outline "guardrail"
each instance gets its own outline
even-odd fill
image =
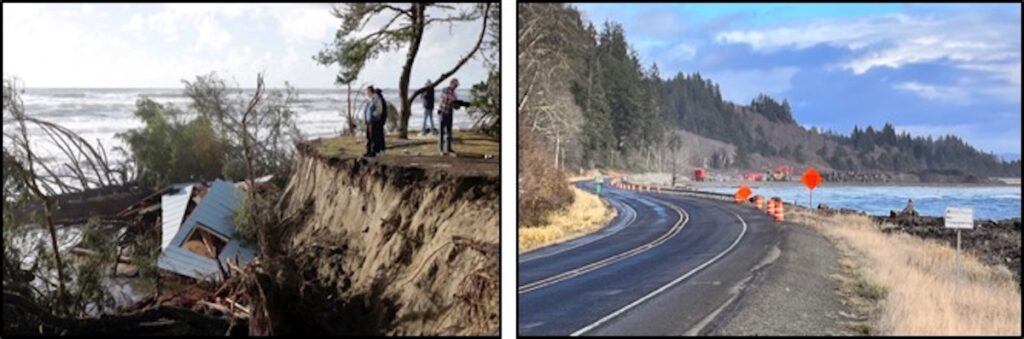
[[[672,188],[653,185],[644,185],[632,183],[621,179],[621,182],[627,185],[646,187],[659,187],[660,191],[666,193],[709,199],[718,200],[729,202],[734,202],[734,196],[729,194],[703,191],[681,188]],[[804,210],[810,210],[805,206],[797,205],[783,201],[784,206],[787,208],[799,209]]]
[[[721,193],[702,191],[696,190],[692,190],[677,188],[662,188],[662,191],[668,193],[681,195],[697,197],[709,199],[720,200],[728,202],[732,202],[735,198],[731,195]]]

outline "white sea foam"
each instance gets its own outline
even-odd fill
[[[171,105],[188,112],[189,99],[183,95],[182,89],[38,89],[28,88],[22,96],[26,112],[34,116],[59,124],[72,130],[91,142],[100,141],[107,149],[108,155],[112,160],[119,161],[124,157],[111,150],[115,147],[125,145],[115,135],[143,125],[133,114],[136,101],[143,95],[159,103]],[[347,103],[345,91],[341,89],[298,89],[298,99],[291,107],[296,113],[296,124],[302,136],[307,139],[337,135],[347,126],[346,115]],[[47,136],[38,128],[31,128],[28,133],[41,157],[50,158],[54,162],[66,162],[57,146],[49,142],[43,142]],[[421,101],[412,102],[409,131],[418,131],[422,126],[424,113]],[[464,109],[455,113],[454,129],[472,128],[473,122]],[[361,116],[365,98],[358,91],[353,91],[353,116]],[[389,102],[397,107],[400,103],[397,89],[387,89],[382,93]],[[469,97],[468,90],[459,90],[459,98],[465,100]],[[434,127],[439,127],[440,122],[435,112]],[[242,94],[251,94],[252,90],[243,90]]]

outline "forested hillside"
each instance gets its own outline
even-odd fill
[[[799,125],[787,100],[760,94],[748,104],[736,104],[722,99],[720,85],[696,72],[662,76],[656,64],[643,65],[625,37],[622,26],[614,22],[606,22],[597,27],[585,21],[578,10],[565,4],[520,4],[518,17],[517,82],[517,112],[524,128],[540,137],[532,146],[544,148],[538,154],[548,154],[545,161],[536,161],[519,166],[551,166],[564,170],[599,168],[666,171],[674,165],[744,170],[760,170],[780,165],[802,166],[813,165],[826,172],[837,171],[910,172],[937,170],[956,170],[979,177],[1000,176],[1020,177],[1020,161],[1004,162],[993,154],[981,152],[954,136],[935,138],[897,133],[894,126],[887,124],[877,130],[871,126],[855,128],[850,134],[804,128]]]

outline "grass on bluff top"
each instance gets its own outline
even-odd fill
[[[454,135],[452,148],[459,158],[483,158],[487,155],[498,159],[500,152],[500,141],[490,136],[457,130]],[[395,135],[387,135],[385,143],[386,147],[385,156],[439,156],[438,139],[437,135],[420,136],[410,132],[408,140],[401,140]],[[328,157],[339,156],[360,156],[364,154],[366,149],[366,141],[363,135],[357,136],[348,136],[323,139],[318,149],[321,154]]]

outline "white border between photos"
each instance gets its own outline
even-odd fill
[[[501,0],[501,7],[501,100],[502,104],[501,113],[502,117],[500,154],[502,159],[500,173],[501,188],[500,237],[501,248],[500,263],[501,267],[500,292],[500,337],[505,338],[515,338],[517,334],[517,296],[515,290],[517,274],[516,270],[517,246],[517,176],[517,118],[515,109],[516,95],[516,0]]]

